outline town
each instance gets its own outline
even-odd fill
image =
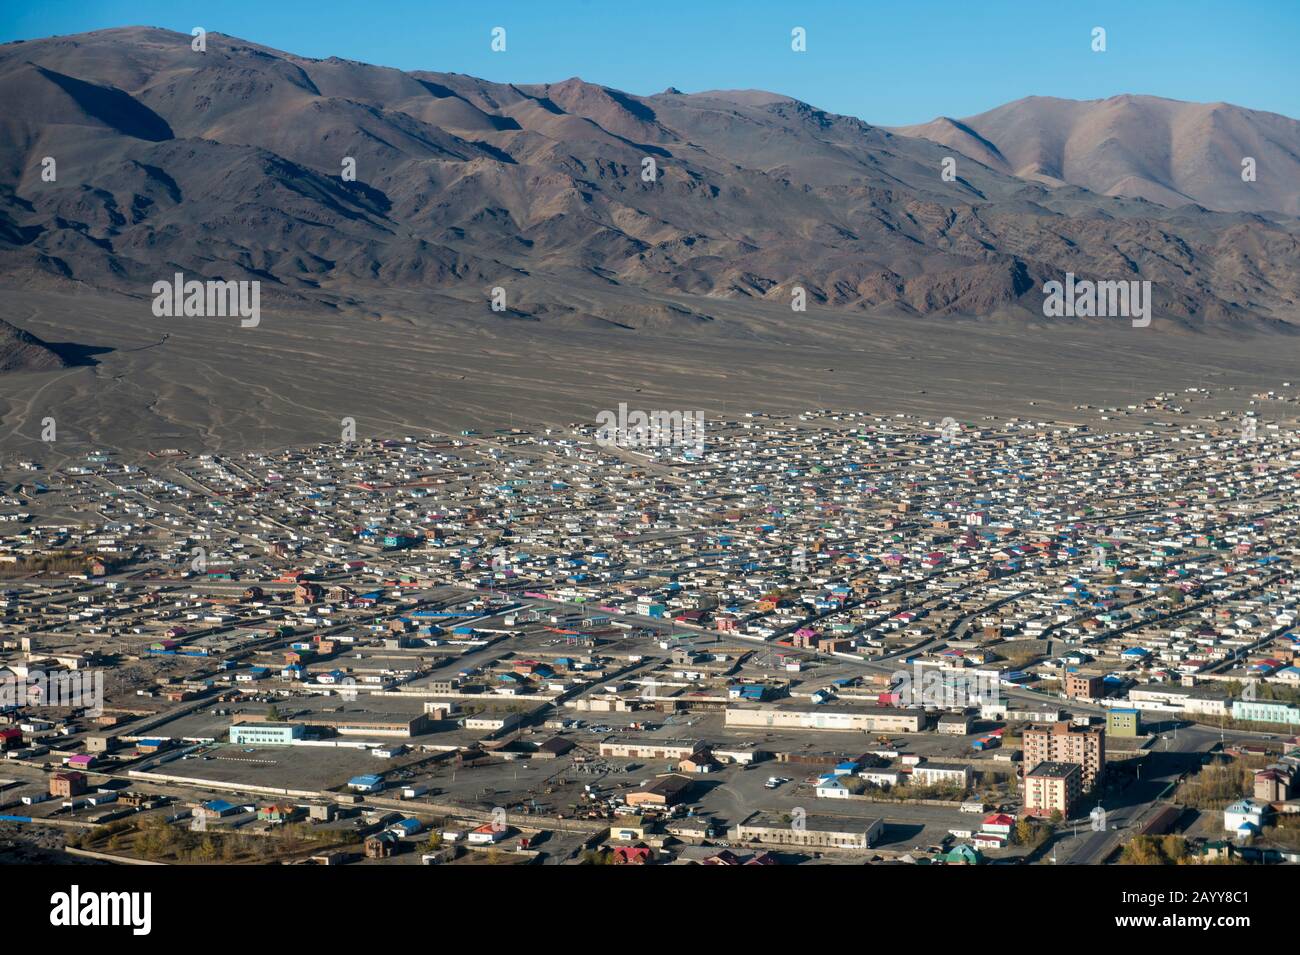
[[[47,470],[38,459],[5,461],[0,610],[0,851],[10,857],[325,865],[606,864],[1272,864],[1300,862],[1300,453],[1293,395],[1260,393],[1245,415],[1217,410],[1218,394],[1193,388],[1122,408],[1081,408],[1077,423],[1006,418],[965,421],[826,409],[783,415],[749,412],[704,421],[703,440],[617,443],[591,422],[367,439],[269,452],[214,454],[162,448],[138,463],[98,450]]]

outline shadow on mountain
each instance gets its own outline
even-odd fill
[[[173,134],[168,122],[121,90],[114,87],[98,85],[48,69],[37,66],[37,70],[71,97],[85,113],[124,134],[140,139],[157,142],[172,139]]]
[[[77,343],[46,343],[47,347],[62,359],[67,366],[74,367],[94,366],[100,364],[95,356],[111,353],[116,350],[110,347],[86,345]]]

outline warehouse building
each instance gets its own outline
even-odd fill
[[[291,745],[303,737],[304,727],[300,724],[272,723],[247,723],[232,725],[229,732],[230,744],[245,746],[282,746]]]
[[[1232,719],[1240,721],[1280,724],[1294,726],[1300,725],[1300,708],[1292,703],[1262,700],[1249,701],[1243,700],[1234,700],[1232,706]]]
[[[816,849],[868,850],[879,840],[884,827],[882,819],[852,820],[829,817],[803,816],[788,819],[760,812],[733,829],[733,840],[738,843],[756,842],[767,845]]]
[[[689,758],[699,751],[709,748],[703,741],[692,740],[637,741],[617,740],[607,740],[599,744],[599,756],[623,759],[649,759],[678,761]]]
[[[730,727],[773,729],[799,729],[858,732],[915,733],[924,730],[926,723],[926,716],[923,710],[885,707],[853,709],[824,707],[813,710],[799,710],[776,707],[727,706],[725,722]]]

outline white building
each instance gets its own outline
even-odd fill
[[[507,827],[488,824],[474,829],[468,834],[467,842],[472,845],[489,845],[497,843],[507,836]]]
[[[915,786],[952,786],[964,789],[969,788],[971,780],[971,770],[969,766],[945,764],[923,764],[914,767],[911,774],[911,783]]]
[[[1256,831],[1261,828],[1265,809],[1263,805],[1248,799],[1242,799],[1226,807],[1224,811],[1224,829],[1229,832],[1236,833],[1244,827],[1249,827]]]
[[[820,798],[849,798],[852,794],[848,786],[838,778],[831,777],[820,781],[816,788],[816,795]]]

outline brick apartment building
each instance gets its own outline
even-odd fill
[[[1101,698],[1104,692],[1104,679],[1102,675],[1077,672],[1070,672],[1065,675],[1064,684],[1065,696],[1070,699],[1082,699],[1089,700]]]
[[[52,797],[72,798],[85,794],[87,790],[86,778],[84,774],[75,771],[56,773],[49,781],[49,790]]]
[[[1023,733],[1023,766],[1026,779],[1039,764],[1045,762],[1072,763],[1081,766],[1082,786],[1085,791],[1095,787],[1105,772],[1105,732],[1101,726],[1079,726],[1062,720],[1046,726],[1031,726]]]

